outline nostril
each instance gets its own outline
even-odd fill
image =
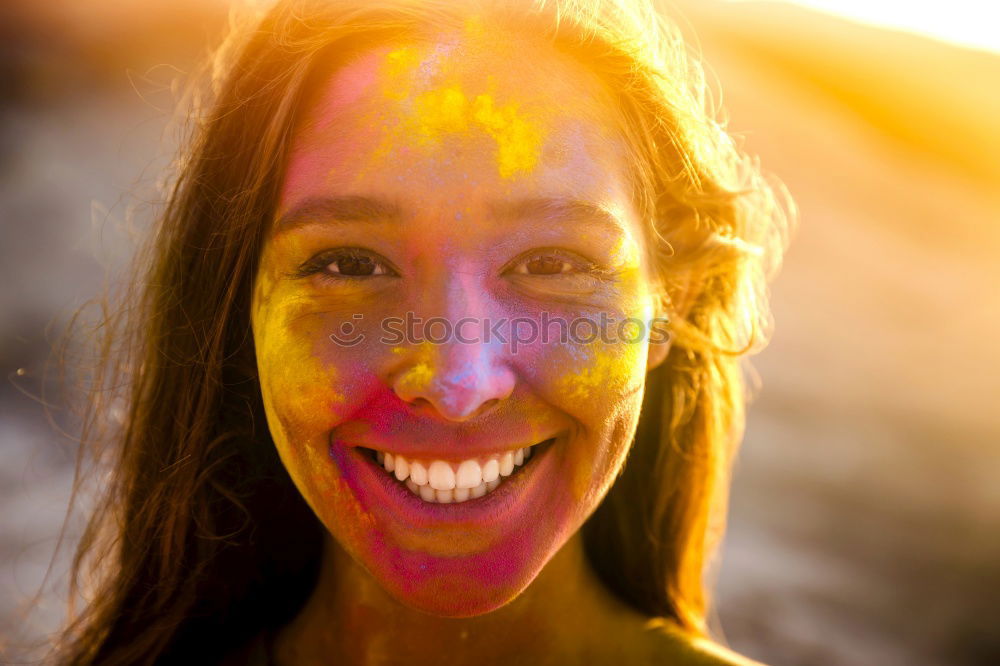
[[[483,404],[482,404],[477,412],[477,415],[485,412],[491,409],[501,401],[496,398],[485,401]]]
[[[416,397],[408,402],[414,407],[420,409],[426,409],[432,407],[430,401],[424,398],[420,397]]]
[[[415,410],[429,412],[442,415],[448,414],[448,412],[439,408],[437,404],[427,398],[419,397],[415,397],[406,401],[409,406]],[[451,417],[451,420],[467,420],[478,417],[491,410],[502,401],[497,398],[493,398],[481,403],[478,407],[470,413],[463,415],[460,419],[456,416]]]

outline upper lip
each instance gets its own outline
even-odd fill
[[[453,447],[443,449],[439,445],[434,447],[418,445],[401,446],[399,442],[357,441],[348,441],[340,440],[342,444],[352,447],[373,449],[394,455],[400,455],[407,459],[428,460],[440,460],[452,462],[459,462],[473,458],[488,458],[494,455],[498,456],[511,451],[540,444],[551,439],[555,439],[558,435],[553,434],[530,442],[521,442],[507,446],[499,447],[495,444],[476,446],[459,442]]]

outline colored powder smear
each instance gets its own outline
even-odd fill
[[[519,114],[515,105],[509,103],[496,109],[491,96],[482,94],[477,96],[471,110],[473,118],[496,140],[498,147],[498,166],[500,175],[505,178],[509,178],[518,171],[530,172],[538,162],[542,139],[541,133],[536,126]]]
[[[450,86],[421,94],[415,101],[415,115],[412,119],[416,126],[416,134],[423,143],[438,143],[445,134],[458,134],[468,132],[471,126],[476,126],[484,131],[496,141],[498,171],[503,178],[510,178],[518,172],[530,172],[536,165],[539,159],[542,141],[542,135],[538,128],[521,114],[513,102],[498,107],[490,94],[479,94],[471,102],[457,86]]]
[[[522,112],[517,104],[512,102],[498,104],[491,93],[480,93],[470,98],[456,83],[446,83],[411,98],[415,72],[422,61],[413,47],[403,47],[394,50],[387,55],[383,70],[389,84],[383,90],[383,97],[396,101],[409,110],[397,132],[414,137],[419,145],[438,145],[446,135],[463,135],[475,130],[482,131],[496,142],[496,160],[499,175],[506,179],[532,171],[539,161],[544,137],[538,122]],[[376,154],[384,157],[397,140],[387,137]]]
[[[623,354],[619,351],[603,350],[594,350],[591,364],[586,367],[575,369],[569,374],[562,377],[559,383],[560,392],[567,400],[586,400],[602,392],[607,391],[609,386],[615,385],[621,378],[629,376],[628,368],[637,361],[633,354]]]

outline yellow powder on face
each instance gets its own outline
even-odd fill
[[[416,69],[421,65],[421,58],[414,47],[403,47],[390,51],[381,67],[385,82],[381,89],[382,98],[397,102],[403,111],[402,122],[383,138],[373,157],[377,161],[387,158],[393,146],[406,141],[414,141],[419,145],[438,145],[446,135],[467,135],[474,130],[483,132],[495,141],[497,170],[502,178],[509,179],[520,173],[530,173],[536,166],[540,159],[544,135],[538,123],[523,113],[515,103],[497,104],[490,93],[477,94],[472,100],[451,77],[443,84],[416,96],[411,104],[406,103],[411,97]],[[467,23],[467,31],[484,31],[481,20],[474,18]]]
[[[560,393],[567,399],[573,401],[586,400],[597,394],[617,391],[631,383],[636,370],[636,364],[640,361],[639,346],[626,344],[618,347],[608,347],[595,349],[590,363],[586,367],[574,369],[571,373],[564,375],[558,382]]]
[[[526,118],[513,102],[497,107],[491,95],[483,94],[477,95],[471,104],[464,93],[455,85],[422,93],[416,100],[414,114],[409,120],[422,143],[439,142],[447,134],[464,134],[470,131],[470,126],[480,129],[495,140],[497,147],[497,167],[501,177],[509,179],[519,172],[530,172],[539,161],[542,143],[542,133],[536,124]]]
[[[408,373],[408,379],[414,384],[413,389],[420,390],[427,388],[433,380],[434,374],[429,364],[422,360],[412,368]]]
[[[278,396],[296,395],[296,400],[287,406],[296,421],[316,418],[316,414],[328,414],[331,407],[346,403],[346,397],[340,390],[337,370],[332,361],[321,356],[326,342],[325,323],[315,317],[308,316],[314,307],[311,303],[287,291],[272,269],[259,270],[252,300],[252,327],[263,389],[267,400],[268,393]],[[294,241],[277,244],[266,250],[262,260],[265,266],[281,261],[273,256],[295,251],[299,243]]]
[[[482,94],[476,97],[472,110],[473,118],[496,140],[498,148],[497,162],[500,175],[505,178],[509,178],[517,172],[530,172],[538,162],[542,141],[542,135],[537,126],[518,113],[516,105],[510,103],[498,108],[490,95]]]
[[[468,102],[463,92],[456,87],[448,87],[425,93],[417,98],[415,119],[417,126],[417,133],[421,138],[429,140],[439,140],[441,135],[449,133],[465,133],[468,129]]]
[[[394,50],[387,54],[384,66],[385,75],[392,81],[397,82],[409,75],[416,67],[419,63],[419,55],[413,47],[406,46]]]
[[[408,351],[414,355],[414,363],[406,370],[405,379],[409,389],[419,391],[425,390],[433,383],[435,372],[428,359],[432,358],[434,346],[430,341],[424,340],[415,348],[395,347],[391,350],[395,354],[401,354]]]
[[[611,253],[613,265],[623,268],[634,268],[639,266],[641,259],[641,254],[640,247],[630,235],[622,235],[614,243],[611,249]],[[614,213],[619,214],[619,210],[615,210]]]

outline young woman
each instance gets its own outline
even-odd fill
[[[279,664],[748,664],[707,638],[703,569],[721,534],[729,466],[742,433],[745,396],[739,356],[762,346],[769,321],[765,284],[782,256],[789,210],[707,111],[701,74],[672,27],[645,2],[454,2],[450,0],[288,0],[276,3],[224,61],[213,106],[200,125],[142,267],[136,301],[107,327],[117,350],[102,386],[126,387],[127,409],[118,430],[97,427],[106,409],[95,400],[86,439],[105,445],[105,497],[80,547],[76,565],[96,573],[84,611],[68,626],[61,662],[72,664],[230,663]]]

